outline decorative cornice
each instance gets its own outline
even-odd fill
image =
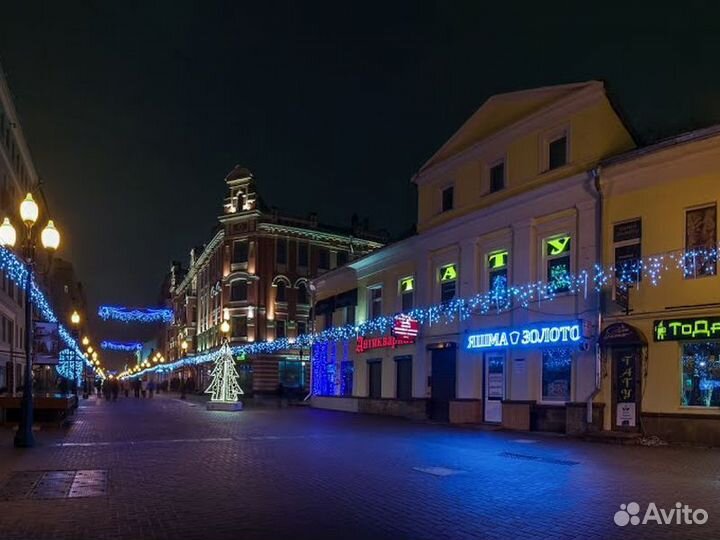
[[[326,232],[321,230],[303,228],[271,223],[259,223],[257,227],[257,231],[263,231],[274,234],[291,235],[321,241],[325,241],[345,243],[352,245],[361,245],[373,249],[381,248],[383,244],[378,242],[351,235],[344,235]]]
[[[205,261],[209,258],[210,254],[224,239],[224,230],[219,230],[213,238],[205,247],[200,255],[189,269],[186,275],[176,289],[176,294],[188,287],[191,281],[196,275],[199,269]]]

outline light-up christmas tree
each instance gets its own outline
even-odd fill
[[[242,403],[238,401],[238,397],[244,393],[238,382],[238,375],[235,365],[235,361],[227,341],[225,341],[222,346],[215,360],[215,364],[211,373],[212,381],[204,393],[211,394],[211,399],[206,408],[212,410],[238,410],[242,409]]]

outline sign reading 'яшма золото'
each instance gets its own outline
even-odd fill
[[[720,317],[707,317],[701,318],[663,319],[654,321],[653,330],[654,341],[659,342],[669,341],[690,340],[720,339]]]
[[[565,322],[532,324],[522,327],[497,329],[480,332],[471,332],[466,338],[466,350],[483,350],[510,347],[549,346],[578,343],[582,338],[581,320]]]

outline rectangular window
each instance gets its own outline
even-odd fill
[[[490,168],[490,192],[493,193],[504,189],[505,185],[505,162],[500,162]]]
[[[287,264],[287,240],[283,238],[279,238],[276,242],[276,263],[283,265]]]
[[[453,209],[454,201],[454,186],[450,186],[443,189],[442,192],[441,211],[445,212],[449,211]]]
[[[370,301],[370,319],[374,319],[382,315],[382,287],[377,286],[369,289]]]
[[[248,243],[245,239],[240,241],[235,241],[233,244],[232,259],[232,263],[236,264],[247,263],[248,261]]]
[[[307,288],[305,283],[300,282],[297,287],[297,304],[305,305],[309,303],[308,298]]]
[[[297,335],[299,336],[303,335],[307,333],[307,323],[304,321],[299,321],[295,324],[297,324]]]
[[[618,286],[622,286],[639,282],[642,278],[642,272],[640,271],[641,253],[641,239],[642,227],[640,218],[631,221],[615,224],[613,229],[615,277]]]
[[[308,267],[308,261],[309,257],[308,255],[309,251],[308,244],[304,242],[298,242],[298,266],[304,267]]]
[[[286,287],[285,283],[281,282],[279,282],[276,286],[276,296],[275,300],[278,302],[286,302],[287,300],[287,296]]]
[[[548,169],[551,170],[561,167],[567,163],[567,136],[564,135],[551,141],[548,145]]]
[[[570,290],[571,252],[571,237],[568,235],[564,235],[545,240],[545,251],[547,274],[546,279],[556,293],[566,292]]]
[[[330,268],[329,257],[329,250],[322,248],[318,249],[318,268],[321,269],[326,270]]]
[[[440,299],[442,303],[452,300],[457,295],[457,268],[455,264],[449,264],[439,268],[438,274],[438,278],[440,282]]]
[[[686,343],[682,345],[681,369],[682,373],[682,382],[681,405],[686,406],[711,407],[720,407],[720,342],[699,342],[697,343]]]
[[[498,250],[488,254],[486,260],[486,264],[488,279],[488,291],[494,291],[503,292],[507,289],[508,281],[508,274],[509,254],[507,250]]]
[[[379,359],[375,359],[371,360],[368,360],[368,397],[374,399],[380,399],[382,390],[382,361]]]
[[[711,276],[717,274],[717,255],[715,250],[717,243],[717,232],[716,205],[707,206],[686,211],[686,236],[685,247],[686,251],[684,268],[685,278],[690,279],[707,276]]]
[[[553,349],[543,351],[542,364],[542,401],[570,402],[571,396],[572,349]]]
[[[286,336],[286,324],[284,320],[276,320],[275,323],[275,330],[276,338],[280,339],[281,338],[285,338]]]
[[[333,326],[332,313],[331,311],[326,311],[324,314],[324,328],[322,329],[328,329],[332,327]]]
[[[248,292],[247,282],[243,280],[239,280],[231,282],[231,301],[246,301]]]
[[[348,305],[345,309],[345,324],[352,325],[356,324],[355,323],[355,316],[356,306],[354,305]]]
[[[396,365],[396,398],[402,400],[410,400],[412,397],[412,356],[404,356],[400,357],[395,357]]]
[[[232,337],[247,337],[247,317],[243,316],[236,316],[232,318]]]
[[[406,313],[413,308],[414,298],[414,277],[407,277],[399,280],[399,290],[401,298],[401,312]]]
[[[280,360],[278,363],[278,370],[279,384],[286,388],[303,388],[305,384],[304,369],[302,363],[303,362],[291,360]]]

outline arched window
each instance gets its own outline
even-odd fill
[[[277,302],[285,302],[287,301],[286,292],[286,286],[284,282],[283,281],[279,281],[276,285],[276,298],[275,298]]]
[[[302,282],[297,285],[297,304],[309,304],[307,287],[306,283]]]

